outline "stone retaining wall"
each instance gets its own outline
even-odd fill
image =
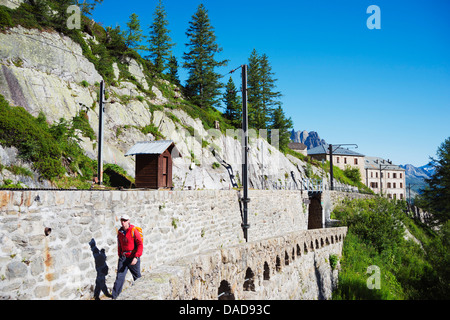
[[[122,213],[128,213],[132,218],[131,223],[141,226],[144,231],[144,253],[141,264],[143,273],[157,267],[188,255],[234,246],[244,242],[241,226],[241,214],[237,191],[204,190],[200,191],[74,191],[0,191],[0,299],[70,299],[91,298],[96,276],[94,259],[88,242],[94,238],[99,249],[105,248],[109,270],[107,285],[111,289],[115,278],[117,258],[116,230],[120,227],[119,218]],[[250,190],[249,217],[249,241],[255,241],[307,229],[307,206],[302,201],[308,194],[297,191],[272,191]],[[45,227],[52,232],[45,236]]]
[[[339,261],[347,228],[328,228],[293,232],[280,237],[251,242],[222,249],[214,250],[198,255],[187,256],[177,261],[154,269],[147,273],[130,288],[120,295],[119,299],[129,300],[150,299],[164,300],[169,299],[198,299],[202,300],[229,299],[249,300],[254,299],[264,300],[269,299],[315,299],[329,299],[337,285]],[[332,259],[336,259],[336,264],[332,266]]]

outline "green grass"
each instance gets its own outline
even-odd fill
[[[405,299],[405,295],[397,280],[392,275],[382,258],[379,256],[374,247],[361,241],[359,237],[350,232],[344,240],[343,255],[340,261],[341,265],[341,269],[338,282],[338,289],[333,294],[333,300],[401,300]],[[367,273],[368,268],[374,264],[380,268],[381,274],[380,278],[381,284],[381,289],[369,289],[367,283],[372,273]]]

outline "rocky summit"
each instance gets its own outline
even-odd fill
[[[326,143],[325,140],[320,138],[317,132],[313,131],[307,132],[309,131],[304,130],[304,131],[299,130],[299,131],[292,130],[290,139],[294,142],[302,143],[306,145],[308,149],[310,149]]]

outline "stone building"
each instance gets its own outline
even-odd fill
[[[361,174],[362,181],[365,181],[364,159],[364,155],[356,152],[342,147],[333,147],[333,165],[343,170],[349,166],[352,168],[358,168]],[[330,158],[329,146],[328,144],[324,144],[308,150],[308,155],[312,158],[320,161],[324,160],[329,162]]]
[[[365,184],[377,194],[383,194],[392,199],[406,199],[405,170],[399,166],[392,163],[392,161],[383,159],[378,157],[365,157],[365,178],[366,176]]]

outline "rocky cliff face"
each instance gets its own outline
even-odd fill
[[[117,85],[106,88],[107,98],[105,108],[104,149],[104,162],[121,165],[131,176],[134,176],[134,157],[125,157],[124,154],[138,141],[156,139],[152,134],[144,134],[139,128],[153,124],[166,139],[174,141],[183,157],[174,161],[173,177],[175,188],[210,189],[227,189],[233,187],[230,177],[230,171],[223,166],[217,166],[218,160],[217,156],[230,164],[238,184],[241,170],[241,141],[233,134],[224,134],[217,130],[205,130],[200,119],[194,119],[181,109],[165,107],[169,99],[155,86],[150,87],[139,63],[131,58],[128,62],[128,70],[145,89],[154,92],[151,97],[142,93],[133,82],[119,81],[119,69],[114,65]],[[91,63],[83,56],[81,47],[70,39],[55,32],[32,30],[17,27],[0,34],[0,93],[13,105],[22,106],[35,117],[42,111],[51,124],[62,118],[71,119],[81,111],[85,111],[96,135],[98,135],[98,85],[102,78]],[[250,139],[250,185],[254,188],[296,188],[295,180],[304,176],[304,162],[292,157],[287,158],[264,139]],[[87,155],[93,159],[97,159],[97,142],[80,135],[81,144]],[[173,85],[160,80],[172,92],[176,91]],[[192,136],[192,131],[185,128],[193,128],[196,135]],[[156,111],[152,106],[160,106]],[[212,147],[216,153],[211,152]]]

